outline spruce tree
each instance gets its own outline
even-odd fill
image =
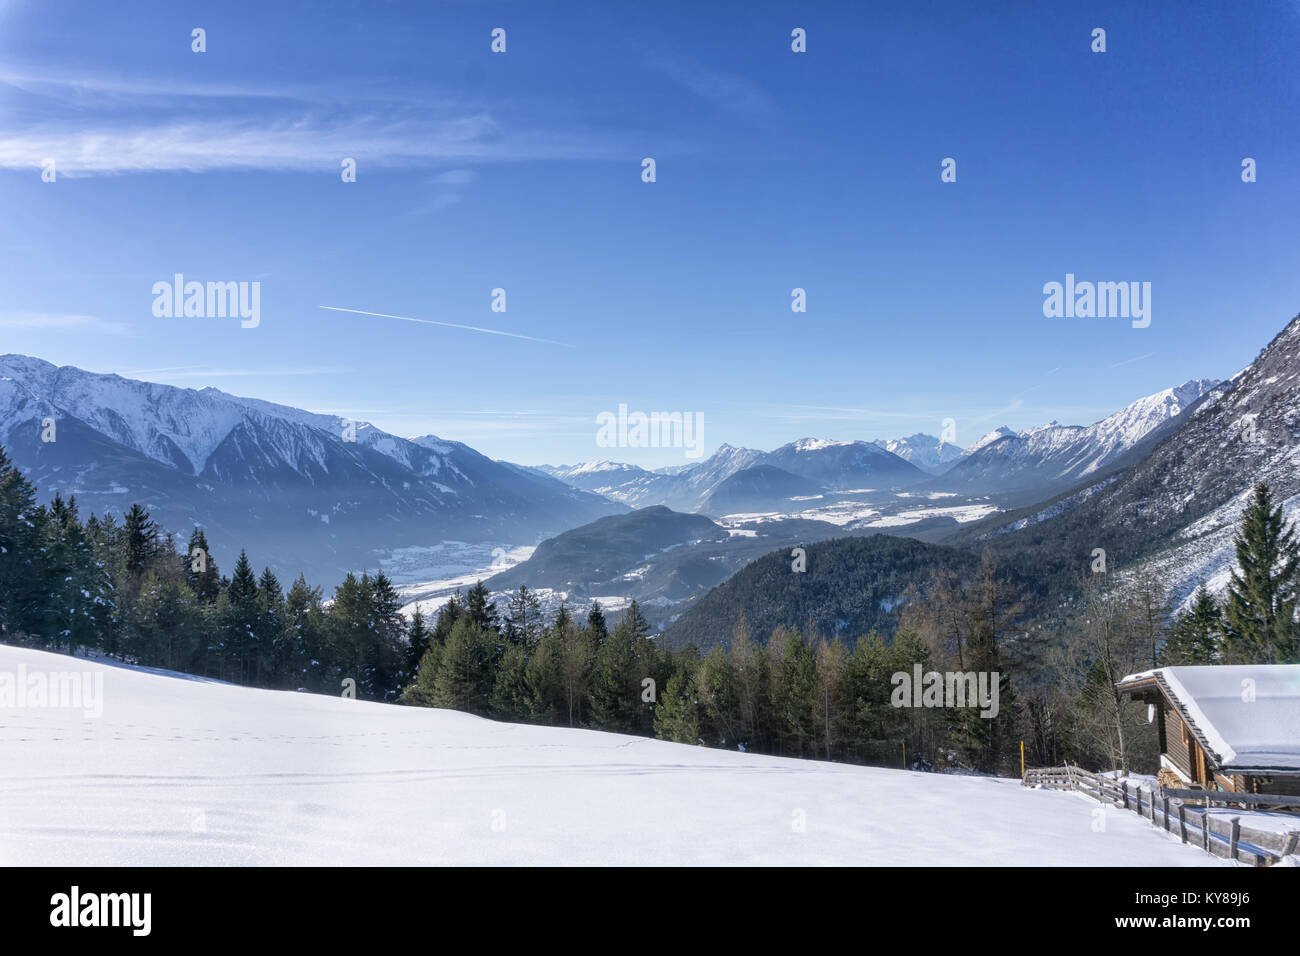
[[[187,582],[200,601],[207,604],[213,603],[220,588],[220,574],[216,562],[211,553],[204,531],[196,527],[192,532],[189,539],[186,553],[181,559]]]
[[[527,659],[526,674],[530,697],[529,709],[532,719],[539,723],[551,725],[558,725],[566,721],[567,706],[564,683],[564,646],[561,638],[562,624],[558,622],[546,630]]]
[[[28,632],[36,625],[42,610],[42,586],[47,577],[40,545],[44,512],[36,505],[36,489],[11,462],[0,446],[0,639],[11,640],[14,635]]]
[[[260,686],[282,686],[291,665],[291,643],[286,638],[286,630],[284,596],[278,579],[268,566],[262,574],[258,584],[258,598],[257,653],[254,664],[254,683]]]
[[[592,708],[594,725],[602,729],[623,733],[636,733],[641,731],[641,705],[639,699],[642,676],[633,641],[633,629],[625,619],[621,621],[600,645],[596,653],[593,679]]]
[[[498,614],[494,603],[490,601],[490,592],[480,579],[467,593],[465,601],[466,609],[471,621],[481,629],[485,631],[495,630],[499,628]]]
[[[1222,636],[1222,612],[1218,604],[1205,586],[1201,585],[1197,591],[1191,608],[1177,619],[1160,656],[1160,666],[1183,665],[1204,665],[1216,663]]]
[[[654,715],[654,730],[656,738],[680,743],[699,744],[699,720],[698,703],[694,676],[684,667],[680,667],[667,681]]]
[[[510,642],[506,647],[499,666],[496,671],[490,703],[490,711],[497,718],[510,721],[525,721],[531,716],[531,699],[527,676],[527,655],[522,642]]]
[[[735,683],[735,674],[731,658],[721,646],[714,646],[701,664],[697,679],[697,691],[701,708],[701,734],[707,741],[723,747],[734,749],[739,738],[741,725]]]
[[[530,651],[536,647],[542,633],[542,614],[540,603],[533,592],[528,589],[526,585],[521,584],[517,592],[509,597],[505,628],[507,639],[523,643]]]
[[[1297,574],[1300,569],[1300,547],[1297,543],[1295,528],[1284,521],[1281,505],[1274,505],[1269,488],[1261,482],[1255,486],[1253,498],[1243,513],[1241,529],[1235,540],[1237,567],[1232,573],[1225,615],[1223,653],[1224,663],[1286,663],[1297,659],[1297,629],[1295,621]]]
[[[431,638],[431,632],[421,609],[418,603],[412,614],[408,631],[407,673],[412,677],[416,674],[420,661],[428,649]]]
[[[324,689],[321,672],[323,658],[327,655],[326,615],[322,607],[322,592],[320,588],[310,586],[301,573],[290,589],[285,599],[286,632],[290,643],[289,663],[285,674],[286,686],[293,689],[302,686],[317,690]]]
[[[432,706],[479,714],[486,713],[493,678],[487,655],[488,640],[484,629],[467,615],[462,615],[457,621],[441,652],[432,692]]]
[[[376,700],[391,700],[397,697],[406,678],[405,669],[406,658],[405,647],[407,623],[401,613],[401,599],[390,580],[381,569],[369,582],[369,588],[366,594],[369,616],[369,638],[364,650],[367,681],[366,692]]]
[[[159,551],[159,529],[147,511],[137,503],[132,505],[125,516],[125,555],[126,569],[129,573],[137,575],[142,573],[155,558]]]
[[[608,628],[603,608],[598,599],[593,601],[588,613],[587,625],[595,650],[599,648],[608,635]]]
[[[253,662],[258,652],[257,645],[261,613],[256,576],[245,551],[241,550],[226,591],[227,603],[222,621],[223,641],[228,666],[234,670],[236,683],[248,683],[253,670]]]

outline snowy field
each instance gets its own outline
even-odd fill
[[[444,541],[432,546],[398,549],[390,553],[380,564],[396,587],[403,604],[402,613],[409,618],[418,605],[426,616],[433,617],[456,591],[467,592],[477,581],[484,581],[528,559],[535,549],[535,545],[501,545]]]
[[[296,693],[246,689],[0,645],[0,676],[76,672],[102,684],[102,715],[86,717],[82,707],[0,707],[0,865],[557,864],[996,865],[1213,866],[1223,862],[1156,830],[1132,813],[1105,809],[1078,794],[1023,790],[1016,781],[924,774],[732,753],[605,733],[498,723],[450,711],[408,708]]]

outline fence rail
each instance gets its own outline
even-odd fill
[[[1263,795],[1200,790],[1186,790],[1136,784],[1089,772],[1071,765],[1056,767],[1027,769],[1022,782],[1023,786],[1083,792],[1103,803],[1135,812],[1166,832],[1177,833],[1184,843],[1195,842],[1206,851],[1218,856],[1259,866],[1270,865],[1300,849],[1300,816],[1296,821],[1296,830],[1285,834],[1243,827],[1239,816],[1226,819],[1226,830],[1215,830],[1215,820],[1224,820],[1209,813],[1212,806],[1235,807],[1300,807],[1300,798],[1277,795]]]

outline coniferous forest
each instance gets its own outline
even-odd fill
[[[897,632],[828,639],[812,624],[751,635],[743,610],[737,616],[727,649],[661,648],[636,603],[610,616],[596,603],[583,615],[564,605],[548,616],[525,584],[499,608],[482,582],[445,602],[432,617],[402,615],[399,594],[383,572],[347,575],[328,597],[301,576],[287,584],[242,553],[227,574],[215,564],[202,529],[195,529],[182,549],[138,504],[121,517],[81,515],[73,497],[39,504],[37,490],[0,450],[0,641],[73,654],[91,654],[258,687],[335,694],[353,680],[358,698],[459,710],[501,720],[604,730],[747,751],[888,766],[1015,773],[1022,740],[1029,763],[1144,768],[1155,759],[1137,733],[1141,708],[1121,701],[1113,682],[1128,673],[1166,664],[1293,662],[1300,658],[1300,635],[1295,621],[1300,545],[1264,486],[1258,486],[1237,538],[1237,568],[1224,604],[1201,588],[1188,612],[1171,616],[1171,599],[1153,580],[1139,577],[1107,590],[1081,580],[1068,613],[1047,615],[986,551],[973,572],[937,568],[927,588],[909,590]],[[986,719],[975,708],[895,706],[893,676],[923,670],[998,673],[998,713]]]

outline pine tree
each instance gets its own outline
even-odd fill
[[[417,672],[419,664],[430,644],[432,633],[428,627],[423,613],[418,603],[412,614],[408,631],[408,644],[407,673],[413,677]]]
[[[693,675],[683,665],[668,679],[654,715],[654,729],[656,738],[680,743],[699,744],[699,723],[698,702]]]
[[[622,733],[638,733],[642,728],[641,713],[643,708],[639,700],[642,675],[634,645],[633,628],[626,619],[619,623],[599,647],[596,653],[593,681],[592,708],[594,725],[602,729]]]
[[[258,596],[257,653],[254,666],[254,682],[259,686],[282,686],[291,665],[291,643],[286,637],[286,612],[284,596],[278,579],[268,566],[263,572],[258,582]]]
[[[196,527],[192,532],[189,539],[186,554],[182,556],[182,563],[188,584],[199,600],[206,604],[214,603],[220,588],[220,574],[216,562],[211,553],[204,531]]]
[[[396,698],[406,680],[405,661],[406,622],[401,613],[401,600],[391,581],[382,570],[370,580],[367,595],[370,614],[370,636],[365,652],[367,694],[378,700],[391,700]]]
[[[736,748],[740,730],[740,719],[735,684],[735,674],[731,658],[721,646],[714,646],[702,662],[697,678],[697,690],[702,712],[702,735],[706,740],[728,748]]]
[[[838,638],[831,643],[822,638],[815,647],[814,736],[819,739],[819,752],[824,752],[825,759],[829,761],[840,746],[842,729],[848,721],[846,697],[846,672],[847,652],[842,642]]]
[[[814,755],[815,721],[813,707],[816,688],[815,661],[810,648],[799,634],[778,629],[773,634],[769,642],[769,669],[772,675],[772,698],[777,737],[782,753],[798,756]]]
[[[290,589],[285,599],[286,632],[289,637],[290,649],[289,660],[284,677],[288,688],[303,686],[317,690],[325,689],[322,678],[323,660],[327,653],[326,615],[322,607],[322,590],[309,585],[301,573]]]
[[[41,632],[47,643],[74,653],[77,645],[96,645],[99,620],[96,610],[97,604],[106,600],[110,593],[109,583],[102,569],[95,562],[93,545],[80,524],[75,497],[65,500],[57,492],[40,522],[45,574],[41,601],[43,608]]]
[[[1219,647],[1222,636],[1222,610],[1203,584],[1197,591],[1191,608],[1177,619],[1160,656],[1160,666],[1181,665],[1203,665],[1216,663],[1219,653]]]
[[[594,600],[589,610],[587,620],[587,626],[595,648],[597,651],[608,635],[608,628],[602,605],[598,600]]]
[[[133,575],[141,575],[159,554],[159,532],[157,526],[145,509],[138,504],[133,504],[125,516],[125,529],[126,543],[125,554],[126,570]]]
[[[428,646],[417,667],[413,681],[406,686],[400,697],[400,702],[407,705],[430,707],[436,706],[434,702],[434,691],[445,645],[432,641]]]
[[[506,647],[495,676],[490,704],[491,713],[500,719],[512,721],[526,721],[531,715],[531,698],[527,675],[527,655],[522,642],[510,642]]]
[[[752,642],[746,616],[743,610],[739,614],[733,633],[731,647],[735,683],[736,703],[739,722],[738,741],[746,750],[762,751],[768,747],[769,737],[767,729],[770,704],[770,680],[765,650]]]
[[[567,708],[564,684],[564,649],[560,634],[562,630],[561,622],[557,621],[552,627],[547,628],[528,658],[526,669],[526,677],[530,695],[529,711],[533,720],[546,725],[558,725],[564,721]]]
[[[590,631],[580,626],[570,618],[566,618],[559,632],[562,663],[561,669],[568,725],[572,727],[581,725],[590,711],[591,679],[594,653]]]
[[[445,645],[451,631],[464,609],[460,593],[458,590],[441,607],[436,618],[430,642],[440,645]]]
[[[509,598],[505,627],[507,640],[522,642],[530,651],[536,647],[542,633],[542,614],[540,603],[533,592],[528,589],[526,585],[521,584],[517,592]]]
[[[635,699],[638,710],[637,733],[646,736],[653,736],[656,699],[648,691],[652,688],[656,694],[662,691],[676,666],[667,653],[660,653],[651,636],[651,629],[636,600],[632,600],[625,611],[621,622],[626,629],[632,642],[638,673],[637,682],[640,689]]]
[[[445,646],[441,652],[432,692],[432,706],[479,714],[485,714],[493,680],[487,655],[488,640],[485,631],[467,615],[462,615],[453,628]]]
[[[42,608],[42,586],[47,574],[40,550],[41,526],[45,513],[36,505],[36,489],[11,462],[0,446],[0,639],[11,640],[13,635],[29,632],[37,624]]]
[[[1274,506],[1269,488],[1262,483],[1256,485],[1253,497],[1243,513],[1241,529],[1235,540],[1238,567],[1232,573],[1225,616],[1223,654],[1225,663],[1285,663],[1297,659],[1297,629],[1295,621],[1297,573],[1300,569],[1300,551],[1294,526],[1284,523],[1281,505]]]
[[[249,684],[254,660],[258,653],[258,629],[261,614],[256,576],[245,551],[241,550],[225,594],[227,601],[221,622],[222,640],[225,658],[224,670],[227,666],[233,669],[235,682]]]
[[[498,614],[494,603],[490,601],[490,592],[480,579],[466,594],[466,609],[471,621],[481,629],[485,631],[497,630],[499,626]]]

